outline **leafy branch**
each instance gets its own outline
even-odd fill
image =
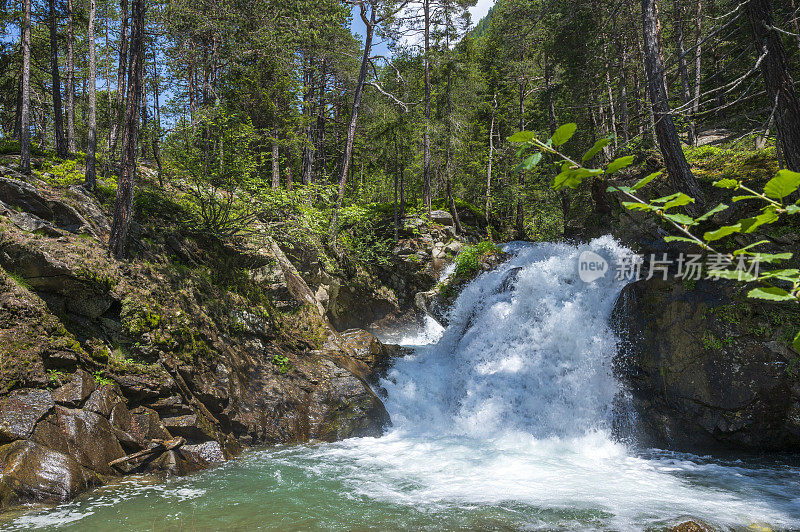
[[[751,251],[756,247],[770,241],[762,240],[726,254],[718,252],[711,243],[738,233],[750,234],[763,225],[772,224],[780,220],[783,215],[794,215],[800,212],[800,201],[787,204],[786,199],[800,188],[800,173],[782,170],[764,186],[763,192],[756,191],[735,179],[723,179],[712,183],[716,187],[747,193],[732,197],[732,202],[755,200],[765,204],[758,215],[742,219],[731,225],[724,225],[700,235],[694,231],[701,223],[709,221],[712,216],[729,208],[727,204],[721,203],[704,214],[694,217],[676,210],[695,202],[695,198],[681,192],[647,201],[638,195],[638,191],[661,175],[661,171],[650,174],[631,186],[610,185],[607,191],[621,194],[627,201],[622,201],[622,206],[628,210],[650,212],[661,219],[681,234],[664,237],[666,242],[685,242],[722,257],[732,264],[737,257],[741,265],[749,261],[749,269],[714,269],[708,272],[708,276],[747,282],[758,282],[763,285],[749,291],[747,297],[771,301],[800,303],[800,269],[782,269],[759,272],[760,263],[772,264],[793,258],[792,252],[762,253]],[[585,164],[599,154],[614,138],[601,138],[584,154],[580,163],[563,153],[559,148],[571,139],[577,129],[577,124],[569,123],[558,128],[549,140],[541,141],[534,132],[520,131],[509,137],[509,141],[521,144],[518,157],[532,149],[533,153],[524,158],[517,169],[527,171],[538,165],[546,155],[555,157],[561,172],[554,178],[553,189],[560,190],[568,187],[576,190],[586,178],[612,175],[634,163],[634,156],[619,157],[602,168],[585,168]],[[800,351],[800,332],[793,341],[794,348]],[[776,286],[781,281],[787,288]]]

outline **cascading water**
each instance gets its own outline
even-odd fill
[[[624,282],[615,280],[613,271],[591,284],[578,279],[578,255],[587,248],[612,258],[628,252],[608,236],[582,246],[562,244],[511,244],[513,258],[498,270],[481,275],[464,290],[454,305],[446,331],[430,318],[425,329],[404,338],[404,343],[417,346],[412,356],[399,360],[381,384],[394,425],[383,437],[355,439],[333,444],[293,446],[260,451],[202,474],[154,486],[129,482],[52,509],[25,514],[9,524],[9,528],[46,527],[65,522],[82,530],[103,529],[118,521],[133,529],[187,526],[199,529],[263,527],[281,529],[537,529],[656,530],[689,518],[702,519],[720,528],[746,528],[752,525],[800,530],[800,468],[786,460],[725,460],[655,450],[637,451],[612,437],[613,405],[620,391],[610,368],[618,343],[607,319]]]

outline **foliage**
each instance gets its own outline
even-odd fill
[[[286,374],[295,368],[294,367],[287,356],[278,354],[276,354],[271,358],[271,363],[276,366],[281,373]]]
[[[737,264],[737,269],[730,269],[722,265],[709,271],[710,277],[748,282],[756,282],[761,285],[748,291],[748,297],[775,302],[800,304],[800,270],[793,268],[783,268],[768,270],[759,269],[761,264],[775,265],[793,258],[793,252],[761,253],[755,249],[771,241],[762,239],[736,249],[729,253],[720,253],[711,244],[735,235],[751,235],[763,226],[775,223],[800,213],[800,200],[792,201],[800,186],[800,173],[781,170],[758,191],[746,185],[742,179],[724,178],[712,183],[715,187],[741,193],[731,198],[732,203],[745,201],[760,204],[759,214],[700,233],[697,229],[708,224],[714,215],[729,208],[729,204],[721,203],[700,216],[693,216],[679,211],[683,207],[695,203],[696,199],[680,192],[647,201],[638,196],[640,190],[659,176],[661,172],[652,173],[631,186],[611,185],[607,191],[617,193],[627,200],[621,203],[627,210],[647,212],[659,217],[672,227],[676,234],[665,237],[664,241],[687,243],[725,258],[730,266]],[[568,141],[576,129],[574,123],[563,126],[547,141],[540,141],[534,133],[522,131],[513,135],[509,140],[523,145],[521,151],[532,150],[537,165],[544,155],[553,155],[561,166],[553,184],[554,189],[577,188],[587,177],[607,177],[632,164],[635,159],[631,156],[617,158],[603,168],[588,169],[555,148]],[[583,163],[592,159],[605,140],[601,140],[581,158]],[[800,351],[800,331],[793,341],[794,348]]]
[[[465,246],[455,258],[455,265],[454,278],[467,278],[479,271],[481,262],[486,256],[492,254],[500,252],[500,248],[490,241],[483,241],[473,245]]]

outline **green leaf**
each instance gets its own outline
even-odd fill
[[[724,204],[720,204],[706,213],[697,218],[695,222],[700,222],[704,221],[708,219],[715,214],[722,211],[727,209],[729,207]]]
[[[733,196],[732,201],[736,202],[749,199],[760,199],[760,197],[759,196],[751,195],[745,195],[741,196]]]
[[[521,131],[515,133],[508,138],[509,141],[516,143],[528,142],[536,138],[536,133],[529,131]]]
[[[759,226],[773,223],[779,220],[779,217],[774,206],[770,206],[765,208],[761,214],[755,217],[742,220],[740,222],[742,232],[747,233],[753,233]]]
[[[748,293],[748,297],[753,298],[775,301],[787,301],[796,300],[796,298],[787,291],[777,287],[760,287],[752,290]]]
[[[663,238],[667,242],[682,242],[697,243],[696,241],[690,238],[678,236],[668,236]]]
[[[610,163],[606,169],[606,174],[610,175],[615,173],[620,170],[633,164],[634,160],[634,156],[625,156],[617,159]]]
[[[773,278],[785,281],[792,282],[792,283],[798,280],[798,276],[800,276],[800,270],[796,269],[783,269],[781,270],[775,270],[764,273],[760,275],[759,280],[764,280]]]
[[[689,203],[693,203],[695,200],[689,196],[683,193],[679,193],[679,194],[676,198],[669,201],[664,205],[664,211],[672,208],[686,205]]]
[[[659,171],[649,175],[642,179],[632,186],[633,190],[637,190],[641,188],[649,183],[654,179],[659,176],[663,174],[663,171]]]
[[[800,206],[796,205],[789,205],[786,209],[788,214],[792,215],[797,213],[800,212]]]
[[[622,204],[626,209],[631,210],[636,210],[651,211],[655,208],[649,204],[638,202],[622,202]]]
[[[734,224],[736,225],[723,226],[716,230],[704,233],[704,239],[707,241],[715,241],[740,231],[741,229],[741,224]]]
[[[610,193],[613,192],[618,192],[620,191],[629,193],[633,193],[634,191],[631,187],[625,186],[619,185],[621,186],[612,186],[614,185],[607,187],[606,191]]]
[[[538,165],[542,158],[542,152],[536,152],[530,156],[525,159],[522,164],[524,170],[528,171]]]
[[[741,270],[709,270],[708,275],[713,277],[740,281],[745,282],[750,282],[755,280],[758,278],[756,276],[748,272]]]
[[[586,152],[582,158],[582,162],[586,162],[592,159],[606,147],[614,139],[611,137],[605,138],[596,141],[592,148]]]
[[[781,199],[796,191],[800,186],[800,173],[787,170],[780,170],[775,177],[768,182],[764,188],[764,192],[767,197],[774,199]]]
[[[663,216],[668,219],[682,225],[693,225],[695,221],[693,218],[687,215],[679,213],[665,213]]]
[[[784,253],[772,254],[766,254],[758,253],[753,255],[754,259],[764,263],[768,263],[779,262],[784,260],[788,260],[792,258],[793,254],[789,252]]]
[[[769,240],[762,240],[744,247],[734,251],[733,253],[736,257],[736,255],[745,254],[751,254],[746,251],[752,248],[765,243],[769,243]]]
[[[738,189],[740,185],[740,181],[733,179],[724,179],[713,182],[713,186],[720,188],[734,189]]]
[[[800,331],[797,336],[795,338],[793,342],[793,345],[796,351],[800,352]]]
[[[573,123],[565,124],[558,128],[551,138],[552,142],[554,146],[559,146],[564,144],[573,136],[577,129],[577,124]]]
[[[665,203],[680,196],[681,193],[676,193],[671,195],[651,200],[651,203]]]

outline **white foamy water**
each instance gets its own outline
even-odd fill
[[[398,361],[382,383],[393,425],[383,437],[354,439],[332,444],[283,447],[256,452],[201,475],[175,480],[165,487],[124,488],[25,516],[10,527],[55,526],[59,518],[72,519],[72,528],[97,531],[119,520],[130,529],[150,529],[150,522],[159,518],[166,528],[190,525],[200,530],[230,527],[290,530],[421,529],[659,530],[689,518],[702,519],[721,529],[743,529],[752,526],[800,530],[800,467],[785,458],[729,460],[656,450],[643,451],[612,437],[613,407],[620,390],[610,368],[618,340],[609,325],[609,315],[624,282],[614,280],[613,270],[595,283],[583,283],[577,276],[577,257],[588,248],[610,259],[628,253],[608,236],[579,247],[565,244],[514,244],[508,248],[515,254],[507,264],[472,281],[455,302],[446,331],[430,318],[420,330],[408,332],[402,341],[415,347],[414,354]],[[108,500],[119,501],[111,511]]]

